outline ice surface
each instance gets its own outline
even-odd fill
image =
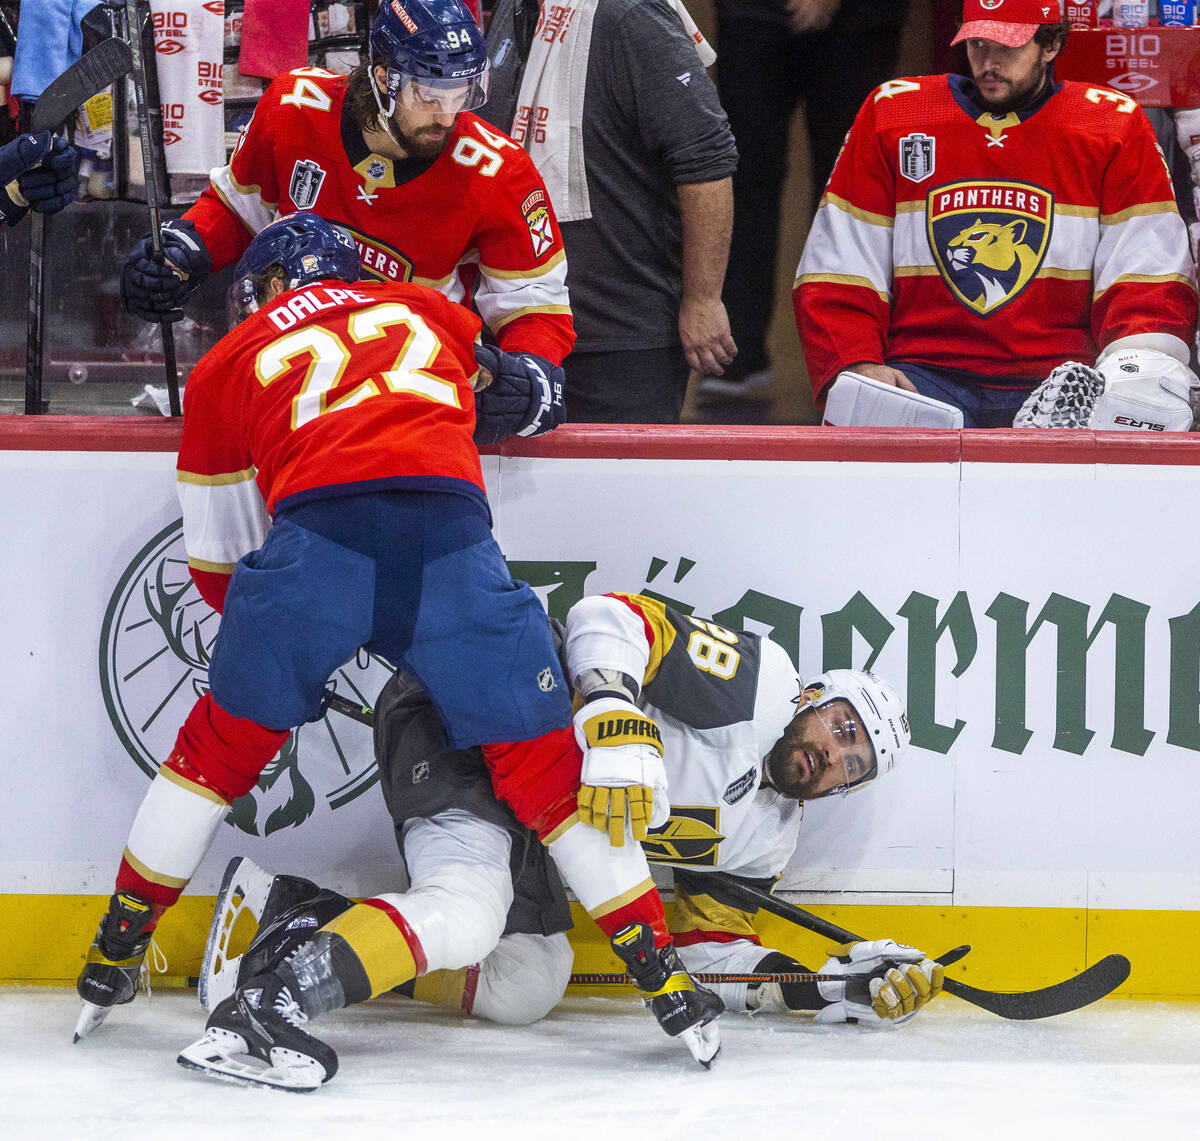
[[[1006,1022],[946,996],[908,1025],[888,1032],[817,1026],[804,1017],[726,1015],[722,1021],[724,1049],[711,1071],[701,1070],[681,1044],[668,1040],[633,998],[569,998],[548,1019],[528,1028],[505,1028],[390,997],[322,1019],[312,1027],[339,1052],[341,1071],[315,1094],[296,1094],[238,1086],[186,1071],[174,1062],[179,1048],[201,1035],[204,1019],[194,992],[162,991],[115,1011],[92,1037],[74,1046],[70,1039],[79,1004],[72,990],[0,987],[0,1126],[7,1141],[66,1138],[244,1141],[354,1139],[493,1141],[498,1138],[633,1141],[749,1141],[780,1136],[795,1141],[1037,1139],[1200,1138],[1200,1004],[1103,1002],[1073,1014],[1033,1023]]]

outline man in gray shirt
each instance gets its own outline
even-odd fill
[[[737,163],[736,148],[714,86],[676,12],[666,0],[584,0],[571,9],[547,0],[499,0],[487,33],[493,72],[490,101],[480,114],[524,144],[538,160],[528,108],[519,107],[523,68],[538,37],[560,36],[587,6],[593,8],[582,112],[582,153],[589,215],[576,218],[555,195],[554,179],[546,178],[563,235],[577,342],[566,362],[568,422],[678,423],[690,369],[706,375],[719,374],[736,353],[721,295],[732,222],[732,175]],[[571,55],[564,49],[553,66],[568,67]]]

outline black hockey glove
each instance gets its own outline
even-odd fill
[[[153,323],[179,321],[183,318],[182,304],[212,271],[212,258],[191,221],[182,219],[165,223],[162,228],[162,246],[166,264],[158,265],[153,261],[151,235],[143,236],[133,247],[122,271],[122,297],[126,310]]]
[[[44,131],[36,134],[22,134],[0,150],[0,214],[9,225],[18,222],[31,207],[40,213],[49,214],[61,210],[73,200],[77,192],[79,157],[78,151],[65,139]]]
[[[476,420],[474,439],[477,446],[494,444],[513,436],[533,436],[548,432],[565,422],[565,371],[545,359],[529,353],[508,354],[492,346],[476,345],[476,357],[479,364],[493,375],[492,383],[475,394]]]

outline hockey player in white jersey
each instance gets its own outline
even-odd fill
[[[651,860],[675,868],[676,904],[672,927],[679,958],[690,971],[738,974],[806,970],[783,954],[760,943],[747,912],[723,899],[714,871],[768,887],[787,864],[798,840],[803,801],[858,790],[893,767],[910,739],[903,705],[891,686],[863,670],[833,670],[803,685],[782,648],[765,638],[685,616],[649,597],[624,594],[586,597],[568,615],[564,653],[577,701],[576,728],[585,746],[585,782],[593,791],[579,803],[579,818],[605,831],[627,788],[654,789],[644,849]],[[439,738],[436,715],[412,684],[399,677],[389,684],[377,710],[376,741],[385,794],[414,883],[440,890],[441,908],[426,897],[401,897],[408,917],[445,965],[450,943],[461,967],[418,973],[405,993],[508,1024],[530,1023],[548,1012],[564,992],[571,964],[561,888],[538,845],[526,846],[520,828],[486,790],[486,772],[476,750],[450,751]],[[325,992],[331,1007],[344,1005],[353,980],[307,978],[306,935],[349,907],[349,900],[302,880],[263,872],[246,860],[232,862],[213,920],[201,984],[202,1003],[212,1011],[254,976],[284,975],[292,985]],[[821,1022],[893,1023],[906,1020],[941,991],[943,968],[920,951],[886,939],[835,947],[820,972],[845,979],[806,984],[716,985],[728,1010],[811,1010]],[[317,1059],[324,1073],[304,1063],[268,1069],[271,1047],[245,1026],[224,1028],[211,1020],[206,1036],[182,1052],[180,1063],[268,1084],[307,1089],[332,1075],[336,1055],[296,1026],[296,1042],[281,1044]],[[621,720],[647,724],[646,743],[627,751],[622,773],[612,757],[596,756],[606,735],[594,726]],[[228,937],[243,907],[260,917],[259,934],[244,957],[227,957]],[[408,768],[425,763],[432,783],[414,782]]]
[[[748,912],[724,897],[712,872],[721,872],[769,889],[796,849],[804,800],[849,794],[894,767],[910,741],[904,704],[888,683],[863,670],[834,670],[802,683],[783,649],[768,639],[681,614],[649,596],[617,594],[584,598],[567,616],[566,671],[576,692],[592,702],[601,694],[635,705],[653,719],[661,733],[670,817],[642,843],[651,861],[674,868],[675,906],[671,928],[681,960],[689,971],[735,974],[806,970],[784,954],[761,945]],[[718,984],[713,987],[729,1010],[791,1009],[813,1011],[820,1022],[886,1023],[905,1019],[941,992],[944,970],[922,952],[886,939],[838,947],[821,969],[822,974],[846,975],[846,981],[799,984]]]

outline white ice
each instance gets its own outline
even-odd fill
[[[820,1027],[801,1017],[726,1015],[722,1020],[724,1050],[709,1072],[694,1063],[682,1045],[665,1037],[634,998],[570,998],[540,1025],[503,1028],[391,997],[330,1016],[310,1025],[339,1052],[341,1068],[335,1079],[313,1094],[295,1094],[230,1084],[181,1069],[175,1060],[179,1048],[201,1035],[204,1019],[193,992],[161,991],[115,1011],[93,1036],[74,1046],[70,1039],[79,1004],[71,990],[0,987],[0,1130],[6,1141],[53,1139],[256,1141],[471,1139],[654,1141],[752,1141],[776,1137],[799,1141],[972,1141],[989,1138],[1094,1141],[1200,1137],[1200,1005],[1106,1001],[1076,1013],[1038,1022],[1007,1022],[946,996],[903,1028],[872,1032],[848,1026]]]

